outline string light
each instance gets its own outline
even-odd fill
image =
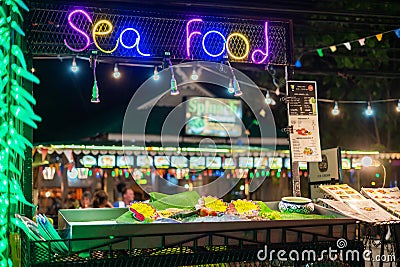
[[[227,88],[229,93],[233,94],[234,93],[233,82],[232,84],[232,79],[230,79],[229,83],[228,88]]]
[[[278,86],[275,91],[275,93],[278,97],[280,94],[280,90]]]
[[[276,104],[275,100],[270,97],[270,95],[269,91],[267,91],[265,101],[266,104],[271,105],[276,105]]]
[[[234,76],[233,80],[234,96],[241,96],[243,93],[240,88],[239,82],[237,80],[235,76]]]
[[[71,67],[71,71],[75,73],[78,72],[79,68],[76,63],[76,59],[74,56],[73,59]]]
[[[197,73],[195,68],[193,68],[192,75],[191,74],[191,79],[195,81],[198,80],[199,77]]]
[[[158,71],[157,66],[154,67],[154,71],[153,80],[155,81],[159,80],[159,75]]]
[[[400,112],[400,100],[399,98],[398,103],[396,109],[397,112]]]
[[[239,82],[238,82],[231,66],[229,61],[227,62],[230,69],[231,73],[233,77],[233,82],[234,96],[241,96],[243,93],[240,88]]]
[[[365,115],[370,116],[374,115],[373,114],[373,111],[371,105],[370,101],[369,103],[368,101],[368,106],[366,110],[365,111]]]
[[[335,116],[339,115],[340,112],[338,108],[338,102],[336,101],[335,100],[334,107],[331,112],[333,113],[331,114]]]
[[[114,67],[113,77],[116,79],[119,79],[121,76],[121,74],[118,69],[118,64],[116,63]]]

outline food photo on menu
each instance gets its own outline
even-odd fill
[[[400,216],[400,191],[398,187],[393,187],[395,188],[363,188],[361,189],[361,193],[371,199],[379,205],[385,208],[389,211],[394,213],[398,216]]]
[[[388,212],[376,204],[373,200],[369,199],[366,199],[362,200],[349,200],[344,202],[359,213],[375,221],[376,222],[381,222],[400,221],[400,219],[392,215]]]
[[[356,219],[362,221],[370,223],[376,222],[374,220],[360,213],[349,206],[344,202],[335,200],[327,199],[322,199],[320,198],[317,200],[327,205],[331,208],[345,215]]]
[[[330,196],[337,200],[341,201],[352,200],[363,200],[366,198],[357,191],[348,185],[346,184],[340,184],[338,185],[320,185],[319,187]]]

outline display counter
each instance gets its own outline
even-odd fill
[[[316,205],[315,210],[317,214],[334,216],[334,218],[325,219],[250,221],[219,222],[181,223],[119,224],[114,219],[128,210],[123,208],[107,209],[61,210],[59,214],[59,227],[66,237],[65,242],[69,251],[64,255],[54,254],[51,250],[51,242],[47,241],[48,249],[38,247],[36,242],[30,242],[28,246],[24,252],[28,253],[29,265],[42,266],[75,264],[80,263],[95,266],[102,264],[116,266],[120,264],[136,266],[184,266],[202,264],[242,262],[263,262],[271,260],[277,261],[275,254],[271,259],[260,259],[261,252],[267,245],[269,250],[292,249],[300,252],[313,249],[317,252],[336,246],[337,239],[344,238],[347,242],[347,249],[353,249],[362,252],[363,246],[356,238],[356,220],[340,214],[332,210]],[[268,202],[267,205],[274,210],[278,210],[278,202]],[[363,266],[360,261],[353,261],[350,266]],[[298,262],[315,262],[311,259],[305,259]]]

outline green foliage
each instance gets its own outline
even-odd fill
[[[25,199],[20,183],[23,179],[21,171],[25,157],[26,149],[33,146],[23,135],[23,125],[24,123],[32,127],[37,127],[35,121],[39,121],[42,119],[34,113],[31,105],[36,103],[30,92],[22,87],[23,80],[39,83],[39,79],[27,70],[27,66],[23,52],[20,47],[21,43],[21,36],[26,35],[18,21],[24,21],[20,9],[29,10],[25,4],[20,0],[9,0],[1,2],[0,11],[0,54],[1,58],[0,65],[0,119],[1,123],[0,138],[0,217],[7,222],[11,220],[15,226],[21,227],[16,220],[7,216],[19,213],[20,203],[35,207]],[[15,232],[15,228],[11,225],[7,225],[7,231],[0,234],[0,243],[7,246],[1,250],[0,265],[5,266],[10,265],[11,260],[9,252],[8,232]]]

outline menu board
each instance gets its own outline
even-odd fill
[[[77,168],[78,176],[77,175],[78,179],[86,179],[88,178],[89,170],[88,168]]]
[[[283,159],[279,157],[269,157],[268,160],[268,164],[270,169],[281,169],[283,166]]]
[[[207,157],[206,160],[206,168],[211,169],[220,169],[222,165],[222,158],[220,157]]]
[[[398,216],[400,216],[400,191],[398,187],[393,187],[395,188],[362,188],[361,191],[362,194],[365,195],[377,203],[391,212],[395,213]]]
[[[117,167],[122,168],[128,168],[133,167],[134,163],[134,157],[132,156],[117,156]]]
[[[230,157],[225,157],[227,158],[224,158],[222,167],[224,168],[222,169],[234,169],[236,168],[236,164],[234,158]]]
[[[97,166],[97,161],[96,157],[95,157],[91,155],[84,155],[83,157],[79,159],[79,162],[83,167],[90,168],[94,166]]]
[[[351,164],[352,168],[357,169],[361,169],[362,167],[362,163],[361,158],[352,158],[351,160]]]
[[[290,158],[284,158],[283,164],[284,168],[289,169],[291,169],[291,163]]]
[[[337,185],[320,185],[319,187],[329,195],[335,199],[342,201],[351,200],[363,200],[367,199],[363,196],[357,191],[346,184],[341,184]]]
[[[171,165],[172,167],[181,168],[187,168],[188,166],[188,159],[186,157],[182,156],[171,156]]]
[[[186,102],[186,118],[187,122],[185,129],[186,134],[193,135],[227,137],[239,137],[242,133],[242,107],[241,100],[235,99],[209,98],[210,97],[191,97]]]
[[[67,178],[70,179],[76,179],[78,176],[78,171],[76,167],[71,168],[73,169],[67,170]]]
[[[253,158],[251,157],[239,157],[239,168],[253,168]]]
[[[366,199],[362,200],[348,200],[344,202],[356,211],[366,217],[376,222],[398,221],[399,219],[392,215],[376,204],[373,200],[369,199]]]
[[[205,169],[205,165],[206,161],[205,162],[205,157],[190,157],[190,168],[193,169]]]
[[[351,169],[351,163],[350,159],[346,158],[342,158],[341,161],[342,169],[345,170]]]
[[[102,155],[98,157],[98,166],[102,168],[114,168],[115,165],[116,167],[116,159],[115,155]]]
[[[45,167],[44,168],[42,172],[43,176],[44,181],[45,180],[52,180],[54,179],[55,171],[56,173],[56,168],[54,167],[47,166]]]
[[[170,166],[170,161],[168,156],[155,156],[154,159],[154,166],[157,168],[169,168]]]
[[[139,167],[149,168],[150,167],[153,165],[153,158],[150,156],[144,155],[140,155],[136,157],[136,165]]]
[[[288,109],[288,121],[293,130],[293,131],[290,135],[290,144],[292,160],[296,162],[302,161],[311,162],[321,162],[321,153],[318,118],[317,111],[317,92],[316,94],[317,87],[315,81],[287,81]]]
[[[371,219],[356,211],[345,203],[341,201],[326,199],[318,199],[318,201],[320,201],[326,204],[332,208],[345,215],[362,221],[372,223],[375,221]]]
[[[307,170],[308,169],[307,162],[299,162],[298,165],[300,170]]]
[[[255,157],[254,160],[254,167],[257,168],[264,169],[268,167],[268,158],[266,157]]]

